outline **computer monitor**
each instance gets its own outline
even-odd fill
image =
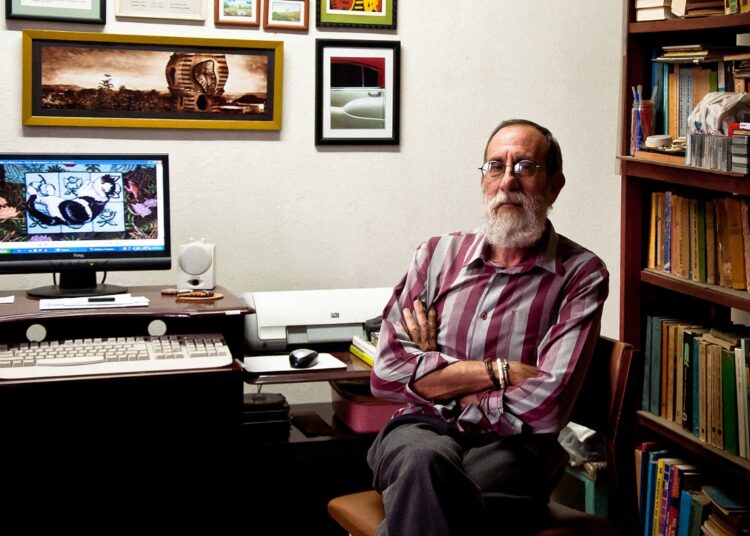
[[[169,221],[168,154],[14,154],[0,153],[0,274],[18,274],[48,272],[60,275],[53,285],[27,290],[29,296],[46,298],[91,296],[126,292],[127,288],[97,282],[97,273],[119,270],[154,270],[171,268],[170,230]]]

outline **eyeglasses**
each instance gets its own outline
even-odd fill
[[[511,166],[511,172],[513,176],[519,179],[527,179],[535,176],[538,171],[544,167],[530,160],[522,160],[518,161],[513,164],[507,164],[503,161],[490,160],[486,162],[479,168],[482,172],[484,178],[490,180],[497,180],[501,178],[505,175],[505,169]]]

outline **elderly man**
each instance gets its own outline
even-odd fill
[[[559,144],[549,130],[531,121],[516,119],[501,123],[487,141],[482,168],[483,226],[479,232],[450,234],[429,239],[418,248],[409,269],[385,309],[371,387],[374,395],[407,403],[376,438],[368,454],[376,488],[382,493],[387,518],[378,529],[378,535],[442,535],[519,534],[546,503],[567,457],[557,441],[558,433],[567,423],[598,338],[602,308],[608,293],[608,273],[602,259],[556,232],[546,216],[565,183]]]

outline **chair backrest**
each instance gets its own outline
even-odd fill
[[[595,349],[587,375],[574,407],[571,420],[601,433],[606,440],[607,470],[610,485],[613,495],[619,498],[618,503],[628,503],[627,498],[634,495],[634,491],[622,488],[633,474],[632,463],[632,444],[629,439],[635,408],[630,406],[633,399],[632,380],[633,348],[631,344],[600,336]],[[619,516],[631,517],[630,504],[624,504]],[[617,475],[627,475],[626,479],[621,482]]]

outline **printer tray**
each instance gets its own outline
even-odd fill
[[[329,382],[332,389],[332,404],[335,416],[352,430],[358,433],[378,433],[391,418],[395,411],[404,406],[405,404],[376,398],[370,393],[369,380],[341,380]]]

